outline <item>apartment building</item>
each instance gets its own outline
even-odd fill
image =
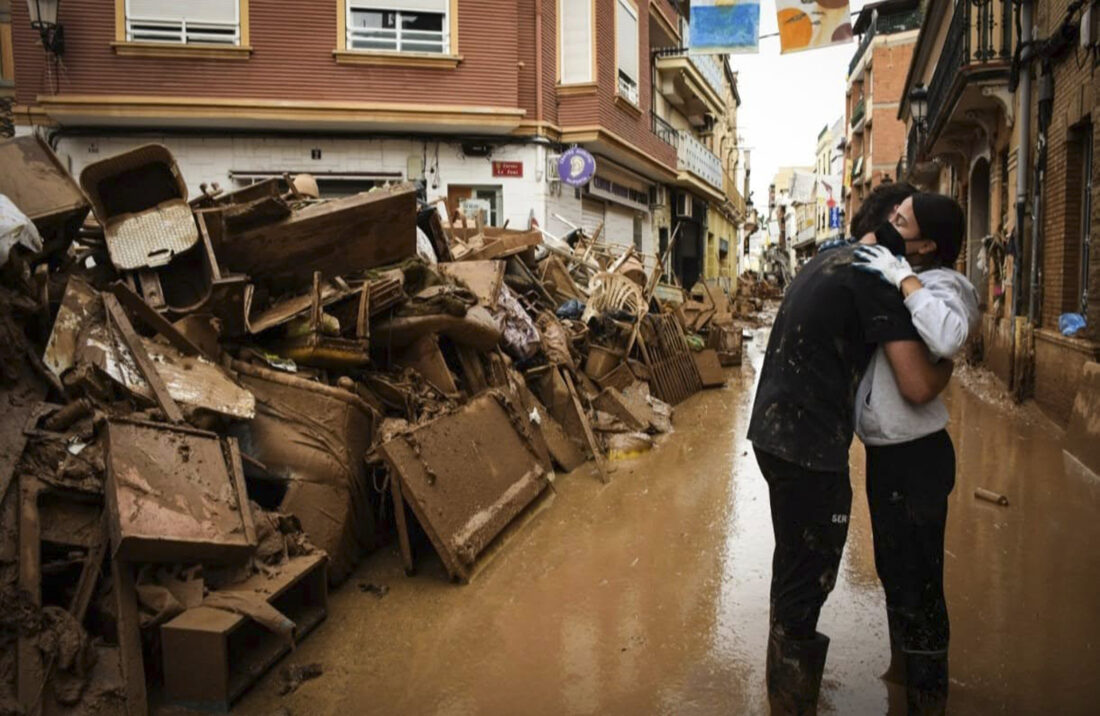
[[[921,25],[921,8],[918,0],[885,0],[864,5],[853,26],[853,32],[862,38],[849,66],[846,95],[845,200],[845,214],[849,222],[873,187],[896,178],[898,157],[905,144],[905,124],[898,119],[898,109],[913,51]]]
[[[1085,363],[1100,358],[1096,327],[1100,319],[1100,256],[1089,248],[1100,222],[1100,171],[1093,160],[1098,92],[1098,9],[1094,4],[1056,0],[1016,3],[1000,0],[978,3],[932,0],[917,44],[899,115],[908,125],[906,154],[900,161],[908,178],[922,186],[955,196],[968,210],[968,241],[957,266],[978,288],[985,317],[975,351],[1019,398],[1033,397],[1052,418],[1064,423],[1069,417]],[[1069,337],[1058,328],[1061,315],[1077,312],[1087,320],[1086,328]],[[1034,32],[1028,53],[1017,53],[1024,31]]]
[[[735,81],[722,57],[693,57],[684,50],[689,3],[666,0],[330,0],[289,6],[276,0],[207,0],[199,4],[161,0],[66,0],[59,9],[66,44],[62,55],[49,54],[30,25],[25,2],[11,6],[16,83],[14,112],[17,132],[46,131],[73,173],[99,158],[147,142],[162,142],[175,154],[193,195],[205,181],[233,188],[287,172],[314,174],[324,195],[346,194],[391,181],[422,180],[427,200],[480,212],[493,225],[527,226],[531,220],[557,236],[578,225],[592,231],[602,222],[606,241],[635,245],[652,266],[677,223],[684,222],[671,267],[687,285],[703,274],[712,212],[738,222],[739,193],[730,197],[714,128],[726,122]],[[598,159],[595,177],[581,190],[565,186],[556,174],[556,157],[573,144],[588,149]]]
[[[815,230],[815,240],[818,245],[832,239],[841,237],[845,232],[845,211],[843,203],[843,191],[844,151],[846,137],[844,117],[840,117],[833,123],[824,127],[818,136],[817,157],[814,170],[818,180],[815,189],[815,205],[816,209]]]

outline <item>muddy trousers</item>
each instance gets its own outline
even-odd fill
[[[891,671],[898,680],[904,675],[910,694],[910,713],[939,712],[939,707],[915,707],[913,699],[938,703],[947,699],[947,652],[949,640],[949,621],[943,586],[944,540],[948,497],[955,483],[955,454],[952,442],[946,431],[939,432],[901,445],[866,447],[867,489],[873,533],[875,565],[885,592],[893,658]]]
[[[775,544],[771,589],[770,629],[766,665],[766,678],[771,714],[815,714],[829,640],[816,630],[821,608],[834,586],[847,532],[852,495],[847,471],[834,473],[809,470],[756,449],[757,461],[768,484]]]
[[[771,627],[790,639],[809,639],[814,637],[821,609],[834,586],[847,534],[852,495],[848,471],[828,472],[810,470],[762,451],[755,449],[757,461],[768,484],[775,545],[773,556],[771,591]]]

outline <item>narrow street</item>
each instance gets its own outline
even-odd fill
[[[241,714],[405,713],[409,714],[766,713],[763,676],[772,538],[766,487],[744,435],[767,332],[758,329],[741,368],[731,370],[728,387],[699,394],[677,408],[674,437],[641,458],[621,462],[610,485],[602,486],[589,465],[558,479],[554,497],[469,586],[450,585],[437,558],[421,551],[417,576],[404,576],[395,545],[374,554],[330,599],[330,617],[284,663],[321,663],[325,673],[288,696],[279,696],[279,669],[270,672],[237,706]],[[946,584],[952,620],[950,712],[958,713],[1092,713],[1098,696],[1094,672],[1100,646],[1100,561],[1089,555],[1099,536],[1100,484],[1063,466],[1059,431],[1031,406],[1011,407],[968,370],[962,381],[975,384],[980,395],[954,381],[948,392],[959,463],[947,534]],[[853,513],[848,545],[836,590],[823,612],[820,629],[832,637],[822,696],[823,713],[886,714],[891,696],[877,676],[885,668],[888,652],[883,601],[874,569],[862,471],[862,447],[853,446]],[[979,485],[1007,494],[1011,506],[996,506],[973,498]],[[381,599],[356,587],[360,583],[390,587]]]

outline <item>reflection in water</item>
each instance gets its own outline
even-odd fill
[[[515,535],[470,586],[451,585],[433,555],[419,554],[420,574],[405,578],[395,548],[374,555],[331,600],[329,618],[291,657],[292,662],[321,661],[326,674],[283,699],[277,695],[277,677],[269,676],[240,706],[241,713],[268,714],[285,705],[292,713],[541,714],[630,713],[766,713],[763,680],[772,536],[767,490],[744,435],[767,332],[759,331],[726,389],[702,393],[676,409],[676,433],[653,452],[620,465],[605,487],[588,466],[559,479],[554,502]],[[1083,713],[1093,709],[1099,695],[1094,674],[1100,640],[1100,564],[1091,551],[1100,540],[1100,488],[1094,480],[1064,471],[1057,432],[1029,411],[992,408],[955,384],[949,391],[953,435],[959,455],[958,483],[950,501],[945,582],[952,619],[952,712]],[[832,637],[822,696],[822,713],[886,713],[888,691],[878,678],[888,659],[884,606],[874,569],[864,487],[862,446],[853,447],[853,513],[848,543],[836,589],[823,610],[820,629]],[[1012,505],[1004,509],[972,498],[977,485],[1006,493]],[[358,581],[388,584],[392,589],[384,601],[365,596],[352,586]]]

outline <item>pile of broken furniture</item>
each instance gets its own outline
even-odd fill
[[[192,198],[169,150],[152,144],[88,165],[75,182],[42,138],[28,135],[0,145],[0,510],[4,529],[0,552],[4,614],[0,709],[26,713],[145,713],[150,699],[222,711],[326,616],[327,589],[344,581],[364,555],[396,534],[406,571],[413,572],[415,545],[430,544],[454,580],[469,581],[490,543],[544,495],[555,474],[592,462],[600,479],[610,480],[614,459],[644,451],[671,428],[672,407],[705,386],[724,383],[720,366],[740,362],[741,330],[727,294],[707,284],[675,305],[656,299],[660,271],[645,272],[643,258],[578,232],[560,240],[542,231],[487,227],[418,200],[415,186],[405,183],[337,199],[322,199],[308,175],[270,179],[228,193],[209,185]]]

